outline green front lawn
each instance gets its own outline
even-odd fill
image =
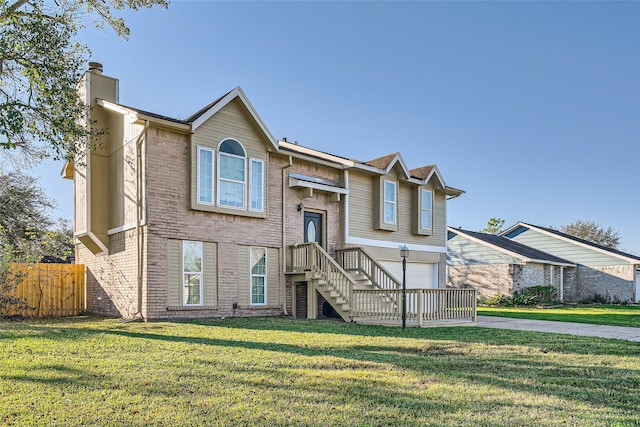
[[[544,320],[583,323],[605,325],[640,327],[640,306],[608,305],[599,305],[595,306],[567,306],[555,308],[495,307],[484,307],[478,306],[477,311],[478,315]]]
[[[185,426],[189,425],[340,426],[551,426],[637,426],[640,401],[640,344],[627,341],[469,327],[410,329],[390,328],[330,322],[270,318],[213,320],[187,323],[121,323],[116,320],[88,319],[12,322],[0,321],[0,426]]]

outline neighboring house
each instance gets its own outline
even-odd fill
[[[446,201],[464,192],[448,186],[435,165],[409,169],[399,152],[366,162],[331,155],[282,140],[277,142],[239,86],[183,121],[118,104],[118,80],[102,74],[101,64],[94,64],[82,85],[82,94],[92,110],[95,126],[109,131],[88,149],[82,162],[66,165],[63,175],[74,180],[76,261],[87,266],[87,310],[105,314],[152,319],[203,317],[292,315],[316,319],[328,305],[346,320],[357,320],[354,313],[371,314],[369,299],[378,291],[377,302],[385,300],[385,309],[397,310],[396,296],[401,268],[399,245],[407,244],[411,252],[406,275],[409,288],[445,288]],[[419,301],[415,307],[428,306]]]
[[[573,263],[501,236],[452,228],[448,228],[448,249],[447,260],[450,285],[457,288],[470,287],[476,289],[482,296],[505,295],[512,296],[514,292],[533,286],[553,286],[561,299],[564,293],[566,277],[572,275],[572,270],[577,266]]]
[[[640,256],[633,255],[592,243],[588,241],[568,235],[557,230],[520,222],[500,233],[505,238],[571,261],[577,265],[573,271],[573,277],[567,278],[564,288],[565,301],[577,301],[592,298],[596,293],[612,301],[629,302],[640,302]]]

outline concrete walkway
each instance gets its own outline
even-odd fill
[[[584,336],[619,339],[640,342],[640,328],[598,325],[552,321],[522,319],[488,316],[478,316],[478,326],[482,327],[504,329],[545,332]]]

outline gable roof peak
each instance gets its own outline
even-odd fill
[[[412,176],[419,179],[424,180],[430,177],[431,174],[436,167],[436,166],[437,165],[433,164],[432,165],[428,165],[417,168],[410,170],[411,176]]]
[[[399,152],[395,152],[364,162],[367,165],[380,169],[387,169],[390,165],[400,154]]]
[[[227,105],[237,98],[248,112],[269,142],[270,146],[273,151],[278,151],[279,147],[277,141],[257,112],[240,86],[237,86],[227,93],[193,115],[188,119],[193,131],[210,119],[214,115]]]

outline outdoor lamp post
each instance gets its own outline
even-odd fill
[[[402,281],[402,330],[406,330],[406,259],[409,255],[409,250],[406,244],[400,247],[400,252],[402,259],[403,280]]]

